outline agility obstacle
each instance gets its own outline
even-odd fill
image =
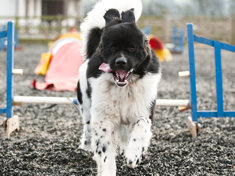
[[[233,111],[224,111],[223,100],[223,87],[222,76],[221,55],[221,50],[226,50],[235,53],[235,46],[217,41],[201,37],[194,35],[193,30],[193,25],[191,24],[187,24],[187,33],[188,43],[189,65],[189,72],[190,82],[191,112],[191,117],[189,117],[188,124],[190,130],[193,136],[197,136],[198,124],[198,118],[202,117],[206,118],[219,117],[235,117],[235,110]],[[216,90],[217,110],[205,111],[198,111],[197,106],[197,97],[196,80],[195,63],[194,46],[194,42],[196,42],[207,45],[213,47],[214,47],[215,63],[216,88]]]
[[[12,22],[8,22],[7,25],[7,29],[1,31],[0,34],[0,39],[4,40],[5,41],[6,39],[7,56],[6,73],[6,107],[4,108],[0,108],[0,114],[6,114],[6,118],[4,118],[3,126],[6,128],[6,137],[10,137],[11,132],[16,131],[14,130],[19,130],[19,120],[18,116],[13,115],[13,105],[18,105],[26,103],[32,103],[36,104],[40,103],[57,104],[76,103],[77,100],[75,98],[59,97],[43,97],[17,96],[13,96],[13,75],[22,75],[24,70],[20,69],[13,69],[14,67],[14,58],[15,32],[14,23]]]

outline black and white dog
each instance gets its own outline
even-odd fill
[[[151,128],[151,119],[157,95],[157,86],[160,80],[159,63],[157,58],[149,47],[147,38],[136,25],[136,21],[140,16],[142,8],[141,0],[101,0],[89,14],[81,26],[83,40],[84,62],[80,68],[79,72],[80,78],[77,91],[84,128],[80,147],[85,150],[92,151],[98,168],[98,175],[107,176],[112,176],[116,175],[116,166],[115,159],[118,150],[126,156],[127,163],[130,167],[134,167],[140,162],[143,155],[147,150],[152,135]]]

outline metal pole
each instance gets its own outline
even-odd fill
[[[7,27],[7,78],[6,82],[7,86],[6,103],[7,109],[6,116],[7,118],[11,118],[13,115],[12,105],[13,89],[13,76],[12,72],[14,65],[14,26],[13,22],[8,22]]]
[[[191,24],[187,24],[187,30],[188,46],[189,62],[190,80],[190,89],[191,103],[191,107],[192,119],[194,122],[198,122],[197,111],[197,100],[196,83],[196,78],[195,65],[194,46],[194,42],[193,25]]]

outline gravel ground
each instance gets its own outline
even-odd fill
[[[0,175],[82,175],[96,175],[96,165],[90,154],[78,149],[80,136],[82,130],[81,119],[75,107],[71,105],[22,105],[24,106],[14,108],[14,113],[20,117],[20,131],[13,133],[10,139],[4,138],[4,129],[0,127]],[[190,111],[178,112],[177,108],[157,107],[155,117],[153,128],[153,138],[147,155],[139,167],[132,169],[128,168],[125,163],[123,158],[117,157],[117,176],[162,175],[235,175],[235,157],[234,153],[235,149],[235,119],[231,118],[222,118],[200,119],[201,131],[197,138],[192,138],[187,130],[186,122],[186,118],[190,115]],[[43,77],[34,75],[33,71],[40,59],[40,54],[47,51],[47,46],[31,44],[32,45],[22,45],[23,51],[15,51],[15,68],[24,68],[24,76],[15,76],[14,95],[52,96],[76,96],[76,92],[63,92],[41,91],[33,90],[31,86],[31,81],[36,78],[38,80],[43,80]],[[188,69],[187,50],[181,55],[174,55],[173,61],[162,63],[162,80],[159,86],[159,98],[189,98],[189,80],[186,78],[178,78],[177,72]],[[215,100],[213,50],[199,47],[196,51],[196,58],[198,59],[196,63],[197,70],[198,106],[201,109],[215,109],[216,105]],[[225,109],[235,109],[235,67],[234,54],[227,52],[223,52],[223,72]],[[1,88],[0,93],[0,106],[4,106],[5,94],[5,64],[6,52],[0,52],[0,84]]]

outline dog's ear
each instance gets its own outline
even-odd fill
[[[122,17],[122,22],[131,22],[135,23],[135,19],[134,10],[133,8],[124,12],[123,11],[121,15]]]
[[[109,26],[120,23],[121,21],[119,11],[115,9],[110,9],[107,11],[106,12],[104,16],[105,22],[106,23],[105,26]]]
[[[152,57],[152,53],[148,43],[148,41],[146,37],[144,40],[144,47],[142,53],[143,51],[143,57],[141,62],[139,66],[138,64],[137,71],[138,72],[141,74],[144,74],[146,71],[151,61]]]

